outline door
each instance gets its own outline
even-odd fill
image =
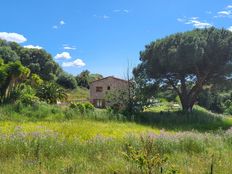
[[[99,108],[103,107],[102,106],[102,100],[97,100],[96,102],[96,106]]]

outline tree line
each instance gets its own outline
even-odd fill
[[[96,80],[103,77],[99,74],[92,74],[87,70],[83,71],[78,76],[74,76],[63,71],[63,70],[53,59],[51,55],[43,49],[35,49],[25,48],[14,42],[8,42],[4,40],[0,40],[0,99],[1,103],[12,101],[16,100],[16,96],[20,96],[20,94],[15,94],[21,91],[25,91],[32,95],[31,90],[35,90],[33,95],[49,103],[56,103],[56,101],[62,98],[65,98],[65,89],[74,89],[78,87],[89,88],[90,81]],[[31,100],[36,98],[31,96]],[[24,90],[20,89],[23,88]]]
[[[170,101],[180,103],[184,112],[192,112],[194,104],[197,104],[215,112],[232,114],[232,92],[231,88],[232,84],[232,32],[228,30],[211,27],[212,28],[199,29],[195,29],[191,31],[173,34],[164,38],[156,40],[145,46],[144,50],[140,52],[140,62],[133,70],[133,78],[130,79],[128,96],[125,101],[126,107],[126,111],[134,111],[138,110],[143,111],[145,107],[150,105],[154,99],[164,98]],[[123,101],[118,97],[114,97],[114,101]]]

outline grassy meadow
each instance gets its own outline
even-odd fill
[[[165,110],[161,111],[163,106],[159,108],[149,108],[141,115],[135,117],[135,122],[127,122],[122,115],[110,113],[106,110],[96,110],[92,112],[82,113],[68,108],[48,105],[44,104],[39,106],[29,106],[25,107],[12,105],[7,105],[0,108],[0,173],[32,173],[42,173],[46,174],[53,173],[61,174],[88,173],[175,173],[203,174],[212,172],[219,174],[226,174],[231,172],[232,156],[232,118],[214,114],[197,106],[192,114],[186,115],[177,110],[172,112]]]

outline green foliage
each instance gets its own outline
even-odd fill
[[[97,80],[103,78],[103,76],[99,74],[89,74],[91,73],[87,70],[82,71],[79,75],[76,76],[77,85],[81,87],[88,88],[89,90],[89,86],[92,81]]]
[[[85,105],[85,109],[88,111],[93,111],[95,108],[92,103],[88,102],[85,102],[84,105]]]
[[[78,102],[74,103],[71,103],[70,106],[71,109],[74,109],[83,114],[84,113],[92,111],[94,111],[95,108],[94,107],[90,102],[85,102],[83,103]]]
[[[70,90],[66,90],[66,92],[68,96],[68,97],[67,101],[71,101],[70,102],[78,100],[82,100],[84,101],[89,100],[89,90],[85,88],[79,87],[79,85],[76,89]]]
[[[13,101],[16,101],[18,103],[22,103],[24,105],[34,105],[39,103],[39,98],[35,96],[36,94],[35,88],[34,90],[30,85],[27,85],[23,83],[21,84],[20,84],[15,88],[11,94],[11,96],[9,98],[9,102],[13,103]]]
[[[217,130],[219,127],[223,129],[227,129],[230,127],[231,121],[228,117],[225,117],[222,115],[215,114],[205,109],[198,106],[195,106],[192,112],[191,113],[187,113],[180,111],[180,108],[175,108],[174,106],[170,106],[168,103],[164,104],[155,106],[148,108],[145,112],[138,114],[134,117],[136,122],[154,126],[170,130],[191,130],[193,129],[201,131],[210,130]]]
[[[59,75],[59,76],[57,80],[57,83],[63,87],[67,89],[75,89],[77,87],[77,83],[75,78],[71,75],[67,74],[63,74]]]
[[[84,113],[85,111],[85,107],[83,103],[78,102],[76,103],[71,103],[70,106],[71,109],[77,109],[80,113]]]
[[[155,97],[160,99],[161,98],[169,102],[176,102],[180,99],[178,99],[178,95],[174,92],[172,91],[174,90],[166,89],[159,89],[159,91],[157,90]]]
[[[19,56],[17,55],[15,51],[13,51],[10,47],[6,46],[1,47],[0,45],[0,58],[1,58],[3,59],[5,63],[13,62],[19,60]]]
[[[67,99],[67,95],[64,89],[57,85],[58,84],[52,83],[45,83],[41,85],[37,88],[36,95],[38,97],[43,101],[44,101],[50,104],[55,104],[59,101],[63,101]]]
[[[137,81],[131,80],[128,81],[126,85],[121,88],[120,88],[113,90],[107,91],[105,98],[106,102],[108,102],[108,106],[116,113],[117,112],[122,114],[126,116],[128,120],[133,120],[135,115],[138,113],[143,111],[147,106],[152,104],[154,101],[153,95],[149,92],[152,89],[157,88],[152,85],[147,85],[149,86],[143,85],[142,81],[138,82],[138,78]]]
[[[219,89],[215,90],[205,89],[200,94],[197,100],[199,105],[207,109],[217,113],[232,114],[231,109],[232,101],[231,103],[232,99],[231,93],[232,94],[231,90],[225,90]]]
[[[220,94],[220,91],[213,91],[207,90],[203,90],[199,95],[198,100],[197,100],[199,105],[214,112],[219,113],[223,113],[224,111],[224,102],[230,97],[228,96],[224,96]]]
[[[119,89],[115,90],[107,91],[105,98],[106,102],[110,101],[110,105],[113,110],[121,112],[125,110],[128,103],[129,102],[128,89]]]
[[[81,114],[77,110],[44,103],[29,105],[25,105],[21,103],[5,105],[0,106],[0,148],[0,162],[1,160],[0,172],[5,173],[15,173],[16,170],[25,173],[34,173],[35,171],[47,173],[75,172],[80,173],[159,173],[172,173],[209,173],[212,165],[215,173],[226,173],[230,171],[232,151],[231,145],[232,141],[232,130],[223,130],[219,127],[226,128],[231,127],[232,122],[228,123],[226,127],[223,127],[222,122],[230,118],[210,113],[199,107],[192,113],[188,114],[180,112],[176,113],[168,112],[159,113],[151,112],[146,119],[157,118],[149,121],[153,126],[139,125],[147,122],[138,122],[138,124],[115,120],[109,113],[104,110],[97,109],[93,112]],[[182,131],[181,126],[186,128],[189,123],[196,123],[195,126],[188,127],[187,131]],[[204,126],[205,129],[200,129],[203,133],[191,130],[198,129],[197,125]],[[209,125],[214,125],[220,123],[213,129]],[[28,89],[28,93],[33,93]],[[162,130],[156,129],[160,127]],[[146,115],[148,111],[143,114]]]
[[[17,62],[9,62],[8,64],[4,64],[3,61],[0,66],[0,81],[1,79],[0,88],[0,101],[3,102],[9,99],[10,96],[15,87],[21,82],[25,81],[29,75],[30,74],[30,70],[22,65],[19,61],[15,61]]]
[[[33,100],[29,100],[23,101],[20,99],[15,102],[17,103],[5,104],[0,107],[0,120],[13,120],[17,122],[29,121],[34,121],[49,120],[54,121],[65,120],[64,115],[64,110],[61,108],[57,106],[53,105],[48,105],[47,103],[39,102],[36,98],[36,103],[33,97]]]
[[[146,130],[153,131],[150,127],[144,128],[143,133],[139,129],[137,133],[132,134],[133,130],[137,129],[138,125],[133,125],[132,129],[127,129],[132,125],[129,123],[123,124],[119,124],[115,122],[107,123],[97,121],[75,120],[77,121],[55,122],[26,122],[22,123],[16,122],[1,122],[0,147],[0,162],[1,160],[0,172],[5,173],[15,173],[15,170],[25,173],[35,173],[35,171],[47,173],[59,173],[69,171],[76,171],[76,173],[158,173],[163,173],[168,174],[179,173],[187,173],[191,174],[200,173],[209,173],[213,163],[214,173],[226,173],[230,172],[231,162],[231,130],[218,132],[205,133],[193,132],[169,132],[163,131],[155,133],[151,132],[146,132]],[[112,131],[118,133],[119,131],[126,134],[122,138],[118,137],[112,137]],[[100,136],[98,132],[102,133]],[[85,136],[91,134],[91,136]]]
[[[37,87],[43,83],[43,81],[40,77],[40,76],[36,74],[32,74],[31,77],[30,81],[31,85],[32,86]]]
[[[163,87],[171,87],[179,96],[184,111],[191,111],[194,104],[198,96],[204,85],[211,84],[217,84],[218,82],[227,81],[232,71],[231,65],[232,51],[232,33],[228,30],[212,28],[208,28],[206,29],[196,29],[190,32],[178,33],[156,41],[146,46],[144,51],[140,55],[141,64],[138,65],[134,70],[135,77],[141,77],[147,80],[147,83],[156,84]]]
[[[142,147],[136,148],[129,144],[126,144],[125,148],[124,153],[123,153],[126,159],[135,163],[136,163],[139,168],[140,168],[141,172],[142,173],[146,174],[159,173],[163,170],[163,166],[167,161],[167,157],[163,157],[155,148],[153,142],[154,144],[154,140],[153,139],[141,137]]]
[[[56,77],[63,71],[55,61],[53,61],[52,56],[49,54],[44,50],[39,49],[35,49],[21,48],[19,52],[16,54],[18,54],[23,65],[27,67],[31,70],[32,73],[39,75],[42,79],[47,81],[56,79]]]
[[[21,61],[22,65],[30,69],[31,72],[38,75],[44,80],[54,80],[62,71],[62,70],[57,63],[53,60],[52,56],[45,51],[45,50],[25,48],[16,43],[12,42],[8,42],[1,40],[0,41],[0,58],[2,58],[7,65],[10,62]]]

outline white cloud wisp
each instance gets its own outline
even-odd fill
[[[62,63],[62,67],[78,67],[78,68],[82,67],[86,65],[83,60],[79,59],[76,59],[76,60],[69,62],[64,62]]]
[[[0,33],[0,39],[1,39],[11,42],[22,43],[27,41],[27,40],[23,35],[16,33],[1,32]]]

